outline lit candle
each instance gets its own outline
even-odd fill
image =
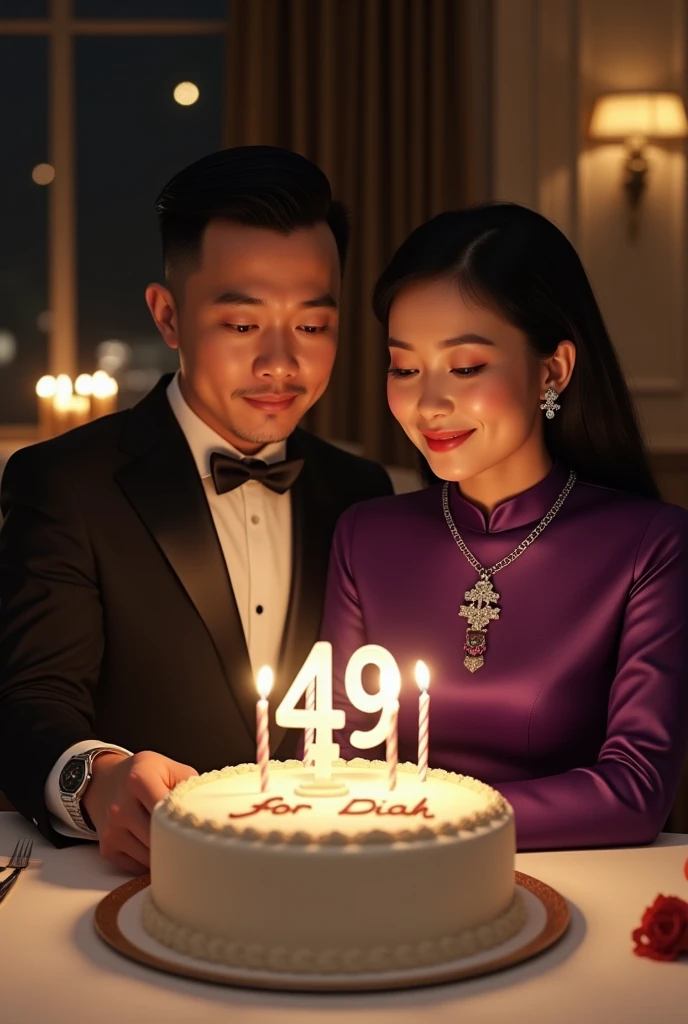
[[[275,723],[282,728],[304,729],[304,760],[314,765],[314,778],[319,785],[332,783],[332,762],[339,757],[339,746],[333,739],[334,730],[345,728],[345,711],[333,708],[332,647],[328,641],[317,641],[275,712]],[[296,707],[303,699],[305,707]]]
[[[56,379],[55,386],[55,396],[65,400],[73,394],[73,385],[70,377],[66,374],[59,374]]]
[[[83,373],[83,374],[78,375],[74,383],[74,391],[77,396],[88,399],[89,415],[90,411],[92,390],[92,378],[90,374]]]
[[[70,429],[72,425],[71,402],[73,395],[73,387],[71,379],[67,374],[59,374],[56,379],[55,393],[53,400],[53,435],[59,435]]]
[[[273,685],[273,672],[268,666],[264,666],[259,670],[256,682],[259,697],[256,708],[256,739],[257,753],[256,757],[260,775],[260,792],[265,792],[268,787],[268,766],[270,754],[269,725],[269,707],[268,698]]]
[[[90,418],[90,403],[88,398],[84,396],[72,395],[69,404],[70,419],[69,424],[69,429],[88,423]]]
[[[117,382],[104,371],[98,369],[91,379],[91,390],[90,394],[91,408],[91,414],[94,419],[104,415],[108,415],[116,411],[118,387]]]
[[[401,676],[398,665],[390,651],[378,645],[369,644],[355,650],[348,662],[345,672],[345,691],[350,702],[357,710],[372,714],[379,714],[379,718],[373,727],[367,730],[352,730],[349,739],[351,746],[363,750],[375,748],[385,742],[389,732],[389,720],[391,709],[389,692],[393,703],[401,688]],[[368,666],[377,667],[379,674],[379,687],[377,691],[371,692],[363,686],[363,671]]]
[[[90,406],[89,399],[83,396],[73,395],[56,395],[53,401],[54,435],[60,434],[87,423],[90,417]]]
[[[428,690],[430,678],[428,669],[424,662],[419,660],[416,664],[415,671],[416,681],[421,691],[419,698],[419,727],[418,750],[418,776],[421,781],[425,781],[427,776],[429,751],[429,715],[430,699]]]
[[[386,740],[386,755],[388,787],[390,791],[396,790],[397,780],[398,752],[398,722],[400,681],[398,673],[383,669],[381,673],[381,687],[386,699],[386,708],[388,712],[388,728]]]
[[[78,396],[89,397],[92,393],[92,379],[91,375],[85,373],[78,375],[74,383],[74,391]]]
[[[54,429],[53,402],[56,393],[57,383],[55,377],[51,375],[45,375],[39,379],[36,385],[36,393],[38,400],[39,436],[44,440],[53,436]]]

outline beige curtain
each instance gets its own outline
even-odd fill
[[[363,443],[365,454],[390,464],[412,464],[415,455],[388,411],[385,396],[386,355],[382,333],[370,310],[370,295],[375,279],[396,247],[415,226],[436,213],[475,198],[480,188],[472,178],[477,150],[468,138],[476,107],[468,102],[467,70],[476,65],[467,13],[476,6],[469,0],[231,0],[230,9],[228,83],[227,145],[272,144],[292,148],[317,162],[330,178],[335,196],[348,204],[352,215],[352,244],[345,279],[340,349],[331,387],[309,416],[308,427],[326,438]]]

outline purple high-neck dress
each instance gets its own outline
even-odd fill
[[[466,620],[457,614],[478,576],[456,545],[443,516],[439,484],[414,493],[372,500],[349,509],[338,524],[330,565],[322,637],[334,644],[335,704],[347,711],[346,729],[337,736],[344,757],[371,755],[351,748],[347,737],[354,728],[369,729],[377,719],[354,709],[345,697],[344,666],[355,649],[370,642],[389,648],[400,666],[403,682],[399,723],[399,759],[417,761],[418,693],[413,674],[416,659],[423,659],[431,670],[430,765],[476,777],[497,787],[514,807],[519,850],[642,844],[655,840],[671,809],[688,744],[688,512],[677,507],[577,481],[557,517],[520,557],[493,577],[494,588],[500,595],[501,617],[488,625],[485,665],[473,674],[463,666]],[[450,511],[465,542],[482,566],[491,566],[514,549],[550,509],[567,481],[568,469],[556,464],[547,477],[535,486],[498,506],[488,518],[450,485]]]

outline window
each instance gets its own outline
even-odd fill
[[[37,423],[35,383],[44,372],[76,374],[104,368],[119,380],[121,408],[137,400],[176,359],[158,337],[143,299],[145,284],[162,277],[155,198],[167,180],[186,164],[222,146],[227,15],[226,0],[0,0],[0,90],[17,101],[0,105],[3,159],[0,163],[3,245],[0,251],[0,424],[13,430]]]
[[[2,205],[2,243],[0,247],[0,422],[32,425],[37,415],[34,385],[47,366],[49,324],[47,314],[48,187],[35,184],[34,177],[41,181],[41,171],[47,172],[47,40],[39,36],[15,38],[0,35],[0,96],[21,96],[21,103],[0,102],[0,137],[3,141],[0,169],[0,194]]]
[[[76,47],[76,118],[78,365],[80,373],[104,368],[119,380],[120,404],[130,404],[153,385],[163,371],[177,366],[177,356],[162,343],[144,301],[144,289],[151,280],[161,280],[162,270],[159,237],[154,201],[168,179],[186,164],[221,147],[224,52],[224,38],[215,36],[117,36],[79,37]],[[199,90],[198,100],[190,106],[179,105],[172,95],[179,82],[193,82]]]

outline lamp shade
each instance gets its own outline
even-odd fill
[[[626,139],[633,136],[641,136],[647,138],[681,138],[688,135],[688,123],[683,99],[679,94],[667,92],[628,92],[607,94],[598,98],[593,111],[590,128],[590,137],[598,139]]]

